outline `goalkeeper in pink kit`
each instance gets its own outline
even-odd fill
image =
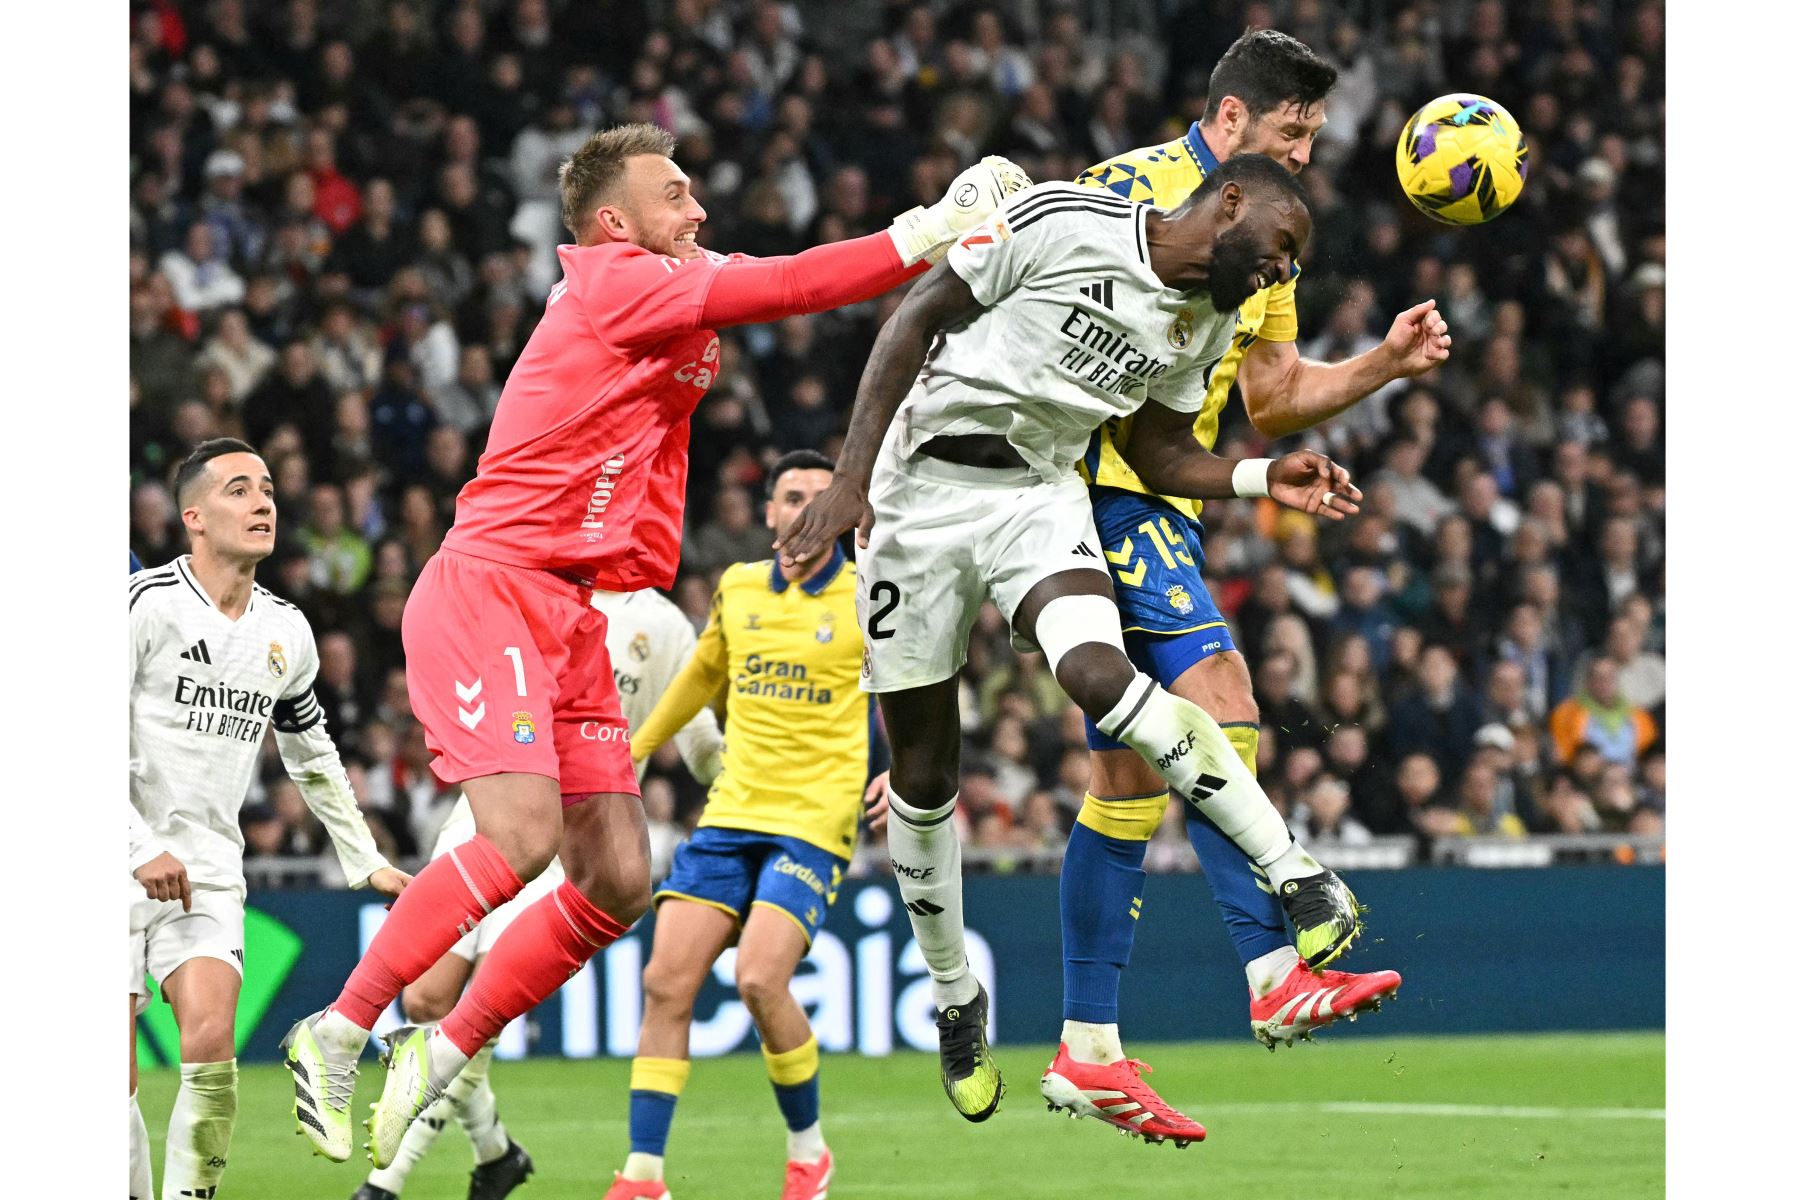
[[[628,125],[597,133],[561,168],[563,218],[578,244],[559,248],[564,276],[505,386],[476,476],[459,494],[455,523],[410,596],[403,623],[409,696],[444,781],[461,785],[476,818],[477,836],[426,866],[406,890],[331,1007],[296,1024],[285,1040],[300,1129],[328,1159],[348,1159],[357,1060],[380,1013],[458,939],[560,856],[568,879],[527,909],[495,943],[483,970],[437,1028],[404,1027],[388,1037],[386,1086],[369,1122],[371,1160],[387,1166],[409,1124],[507,1022],[544,1000],[639,917],[650,901],[648,840],[626,730],[605,645],[605,617],[588,603],[594,589],[622,592],[673,584],[678,563],[691,415],[718,372],[718,329],[862,302],[913,278],[1029,179],[1006,159],[987,159],[958,176],[941,202],[903,214],[887,231],[773,259],[714,255],[694,241],[705,214],[673,160],[674,137],[651,125]]]

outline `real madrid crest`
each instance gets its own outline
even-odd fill
[[[628,654],[634,661],[641,662],[647,661],[651,651],[650,640],[647,633],[640,630],[633,637],[628,646]]]
[[[815,633],[816,640],[822,644],[831,642],[835,635],[835,615],[830,613],[825,613],[821,618],[821,622]]]
[[[1167,340],[1175,350],[1185,350],[1191,344],[1193,333],[1193,315],[1191,310],[1183,309],[1173,319],[1167,331]]]
[[[272,641],[269,648],[267,660],[268,669],[273,677],[279,679],[284,677],[287,672],[287,664],[282,646],[277,642]]]

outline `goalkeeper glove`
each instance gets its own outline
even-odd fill
[[[988,218],[1007,196],[1032,186],[1032,180],[1020,167],[1002,156],[987,156],[955,177],[944,197],[929,207],[918,206],[898,216],[888,229],[905,267],[922,261],[939,262],[957,238]]]

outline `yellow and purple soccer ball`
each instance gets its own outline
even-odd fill
[[[1447,224],[1467,226],[1488,222],[1506,210],[1521,194],[1527,174],[1528,149],[1521,129],[1506,108],[1486,97],[1459,93],[1439,97],[1422,106],[1405,124],[1396,147],[1396,166],[1402,189],[1415,207],[1433,219]]]

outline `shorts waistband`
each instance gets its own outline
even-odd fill
[[[550,594],[571,598],[584,606],[590,605],[595,588],[593,581],[584,579],[573,572],[560,569],[523,566],[499,561],[458,549],[440,547],[438,554],[464,558],[513,575]]]
[[[1044,482],[1029,468],[974,467],[948,462],[915,452],[911,459],[895,455],[890,461],[899,473],[922,480],[965,487],[1003,489],[1017,489],[1036,485]]]

